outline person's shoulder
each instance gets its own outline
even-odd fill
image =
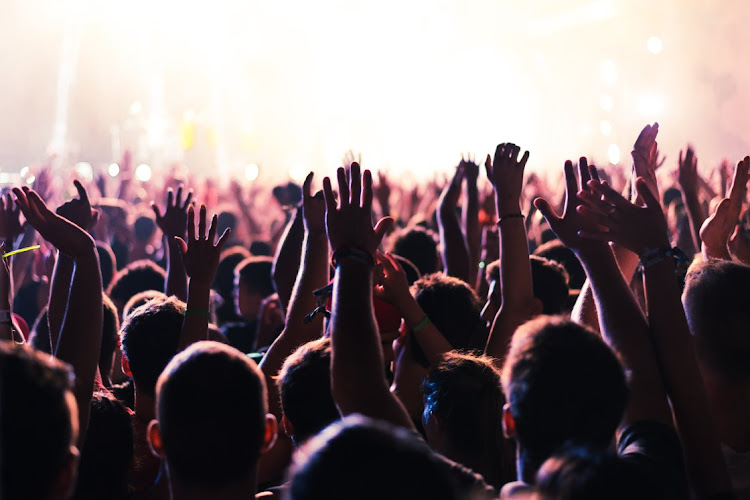
[[[502,488],[499,498],[501,500],[524,500],[534,498],[535,491],[532,485],[519,481],[513,481],[515,482],[506,483]]]

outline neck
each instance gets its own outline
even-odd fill
[[[248,500],[254,498],[256,491],[256,476],[255,471],[251,476],[243,480],[231,484],[209,489],[200,487],[186,483],[174,477],[170,473],[170,480],[172,495],[172,500]]]
[[[156,418],[155,405],[155,397],[138,391],[137,384],[134,391],[134,399],[135,413],[138,418],[144,420],[151,420]]]
[[[734,382],[728,381],[720,375],[703,370],[703,376],[707,391],[711,411],[720,441],[739,453],[750,451],[750,429],[747,424],[750,419],[750,382]]]
[[[421,388],[422,380],[427,376],[427,370],[414,361],[404,359],[406,356],[403,351],[394,364],[394,377],[391,391],[402,403],[413,420],[420,421],[422,417],[422,408],[423,404]]]

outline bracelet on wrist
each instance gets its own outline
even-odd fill
[[[640,255],[641,264],[640,265],[641,269],[644,270],[669,258],[673,259],[676,265],[685,265],[688,261],[687,257],[683,251],[677,247],[671,248],[670,247],[657,249],[647,250]]]
[[[414,333],[418,333],[424,329],[430,322],[430,321],[427,315],[425,315],[425,317],[418,323],[414,326],[413,325],[412,330]]]
[[[370,252],[354,247],[343,247],[334,251],[331,261],[334,267],[338,267],[341,261],[345,259],[351,259],[374,268],[375,260],[373,256]]]
[[[509,219],[518,218],[525,219],[525,218],[524,214],[519,212],[520,213],[514,213],[504,214],[499,216],[496,224],[499,226],[503,221]]]

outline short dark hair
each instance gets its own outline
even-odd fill
[[[400,230],[393,238],[390,251],[395,254],[407,259],[416,266],[421,275],[435,273],[438,269],[438,251],[437,238],[434,232],[428,229],[418,226],[412,226]]]
[[[155,222],[152,216],[144,212],[139,214],[134,221],[133,229],[133,233],[136,240],[144,243],[150,241],[156,231],[157,227]]]
[[[541,301],[543,308],[543,314],[551,315],[564,313],[569,297],[568,275],[564,267],[558,263],[532,254],[529,258],[531,269],[532,281],[534,296]]]
[[[628,390],[624,370],[615,354],[598,335],[584,327],[562,317],[541,316],[519,327],[513,336],[502,372],[503,388],[515,422],[516,438],[520,444],[521,458],[529,467],[524,467],[524,480],[531,481],[537,468],[565,443],[572,440],[602,449],[608,446],[623,415],[627,400]]]
[[[462,498],[457,483],[449,472],[447,466],[414,434],[405,429],[355,415],[333,424],[305,444],[297,454],[292,468],[289,500],[310,500],[324,498],[370,500],[388,498],[394,500],[422,498],[445,500]]]
[[[476,294],[470,286],[460,279],[440,273],[434,273],[422,277],[413,284],[411,288],[413,296],[430,320],[454,349],[467,349],[483,347],[478,344],[482,326],[480,301]],[[416,360],[424,366],[428,365],[426,358],[413,336],[411,347]]]
[[[200,487],[214,488],[241,480],[253,473],[263,445],[266,427],[267,395],[264,377],[255,363],[248,357],[230,346],[210,341],[202,341],[192,345],[173,359],[160,376],[157,388],[157,414],[165,452],[170,469],[181,481]]]
[[[0,485],[0,495],[4,499],[46,498],[73,443],[73,422],[66,395],[73,389],[73,373],[70,367],[49,356],[9,342],[0,342],[0,417],[2,437],[2,481]]]
[[[425,411],[438,418],[450,441],[450,448],[463,457],[476,457],[483,467],[474,466],[474,470],[480,474],[499,491],[503,484],[515,479],[513,450],[503,435],[502,416],[505,399],[502,390],[499,371],[495,368],[492,358],[454,351],[445,354],[442,362],[434,368],[421,384],[425,402]],[[458,457],[447,456],[457,461]]]
[[[748,361],[750,354],[750,309],[747,304],[747,299],[750,294],[750,266],[723,260],[711,259],[692,266],[687,275],[683,298],[687,319],[696,342],[696,349],[699,359],[717,372],[731,380],[744,381],[750,380],[750,365]]]
[[[584,269],[573,251],[562,243],[558,238],[541,245],[535,249],[534,254],[556,262],[562,265],[568,273],[569,279],[569,286],[571,289],[580,290],[583,286],[587,277]]]
[[[122,312],[122,317],[125,318],[137,308],[153,300],[157,299],[161,300],[167,297],[165,293],[155,290],[148,290],[146,291],[137,293],[126,302]]]
[[[119,305],[124,305],[132,297],[138,293],[149,290],[163,291],[166,278],[166,271],[151,261],[147,260],[139,260],[129,264],[123,269],[116,273],[106,292],[112,301]]]
[[[121,330],[121,343],[123,354],[129,363],[138,392],[154,395],[157,381],[162,371],[177,352],[180,334],[186,307],[184,303],[173,297],[165,297],[160,299],[154,299],[135,309],[125,318]]]
[[[107,289],[111,283],[114,275],[117,270],[116,256],[109,245],[100,241],[96,241],[96,247],[99,258],[100,268],[102,276],[102,285],[103,289]]]
[[[95,392],[92,397],[86,439],[81,454],[78,478],[74,497],[76,500],[109,498],[123,500],[128,498],[128,473],[133,453],[133,429],[130,414],[123,404],[107,393]]]
[[[234,271],[238,264],[245,259],[251,256],[250,252],[242,246],[234,246],[224,250],[221,254],[215,278],[211,287],[217,291],[224,301],[224,302],[217,312],[220,317],[218,321],[223,322],[235,318],[233,299]]]
[[[307,440],[338,419],[340,415],[331,394],[330,369],[331,347],[329,338],[322,338],[302,345],[286,359],[276,380],[279,390],[282,410],[294,428],[294,441],[298,444]]]
[[[254,256],[243,260],[235,267],[235,275],[239,277],[240,284],[252,292],[261,294],[264,297],[275,293],[275,290],[272,278],[272,267],[273,261],[272,257]]]

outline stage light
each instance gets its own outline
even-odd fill
[[[90,163],[86,162],[80,162],[75,165],[75,173],[77,177],[86,182],[90,182],[93,178],[93,169]]]
[[[34,184],[36,178],[35,175],[32,175],[27,178],[26,179],[26,183],[29,185],[33,185],[33,182]]]
[[[152,177],[152,170],[150,166],[144,163],[137,165],[135,172],[135,176],[138,181],[143,182],[148,182]]]
[[[297,182],[303,182],[310,171],[303,166],[299,165],[295,165],[289,169],[289,175],[291,179]]]
[[[601,108],[605,111],[611,111],[614,106],[614,102],[613,97],[607,94],[604,94],[600,96],[600,104]]]
[[[610,164],[615,165],[619,164],[621,159],[620,148],[615,144],[610,144],[608,148],[608,157]]]
[[[259,172],[259,168],[257,164],[249,164],[245,166],[245,176],[246,180],[250,182],[254,181],[258,178]]]
[[[610,122],[606,120],[604,120],[600,122],[600,132],[605,136],[609,136],[612,132],[612,126]]]
[[[22,167],[19,173],[19,174],[21,178],[25,178],[28,174],[30,170],[30,168],[29,166],[26,166]]]
[[[604,83],[608,85],[613,85],[617,82],[618,76],[618,72],[616,64],[613,60],[608,59],[602,62],[601,67],[601,78]]]
[[[665,106],[664,100],[660,96],[653,94],[643,94],[639,100],[638,104],[638,108],[642,115],[649,119],[655,119],[660,118]]]
[[[120,168],[118,164],[117,163],[113,163],[109,165],[108,170],[108,174],[112,177],[116,177],[118,176],[120,172]]]
[[[663,43],[662,39],[656,36],[651,36],[647,42],[647,47],[648,51],[655,55],[661,53],[663,49]]]

